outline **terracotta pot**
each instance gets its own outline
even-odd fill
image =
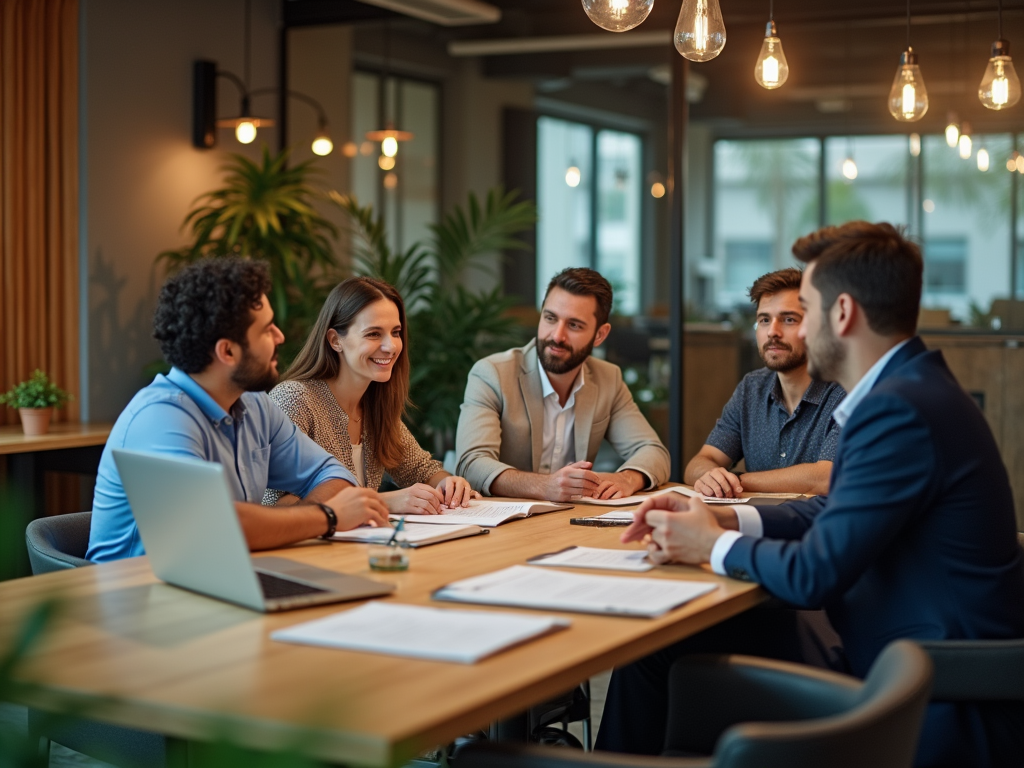
[[[53,412],[53,408],[20,408],[19,412],[25,436],[38,436],[47,434]]]

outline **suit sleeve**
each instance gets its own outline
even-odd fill
[[[640,411],[619,372],[617,388],[605,437],[616,451],[624,460],[618,471],[630,469],[640,472],[648,477],[650,482],[647,488],[653,488],[668,480],[670,471],[670,456],[657,434]]]
[[[801,607],[817,608],[842,595],[858,579],[896,537],[935,501],[937,459],[928,425],[908,402],[893,394],[865,398],[846,426],[840,467],[834,472],[830,493],[811,523],[795,519],[813,512],[812,502],[782,505],[778,514],[766,512],[765,539],[739,538],[723,560],[728,575],[757,581],[776,597]],[[774,532],[794,532],[799,525],[807,526],[801,538],[784,540],[770,538]]]
[[[464,477],[472,488],[486,495],[490,495],[490,487],[495,478],[503,472],[514,467],[499,460],[502,436],[501,421],[503,402],[497,372],[492,364],[485,359],[477,362],[470,371],[456,433],[456,475]]]

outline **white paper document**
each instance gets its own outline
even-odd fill
[[[414,548],[444,541],[486,533],[479,525],[452,525],[441,528],[437,526],[414,523],[406,523],[400,536],[406,545]],[[387,543],[395,532],[394,528],[366,526],[346,531],[335,532],[331,540],[372,543]]]
[[[541,568],[517,565],[488,574],[452,583],[433,593],[434,599],[486,604],[639,617],[655,617],[717,588],[713,583],[667,579],[635,578],[576,574]]]
[[[702,496],[693,490],[680,486],[668,488],[653,492],[614,499],[606,499],[602,500],[587,498],[579,498],[575,503],[609,507],[632,506],[642,503],[645,499],[671,493],[675,493],[690,497],[699,497],[707,504],[740,504],[749,502],[751,497],[739,498],[721,498],[710,496]]]
[[[650,570],[655,566],[647,558],[647,550],[630,550],[608,549],[573,546],[557,552],[531,558],[528,562],[533,565],[617,570],[635,572],[642,572]]]
[[[493,612],[454,610],[378,602],[371,602],[363,606],[273,632],[270,639],[278,641],[400,656],[470,664],[511,646],[570,625],[567,619],[552,617],[539,617]]]
[[[570,509],[571,505],[537,502],[472,500],[468,507],[458,507],[444,510],[440,515],[403,515],[407,522],[427,524],[458,525],[470,524],[485,527],[494,527],[510,519],[523,518],[538,514],[566,509]]]

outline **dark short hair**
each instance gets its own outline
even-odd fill
[[[595,313],[598,327],[607,322],[611,312],[613,300],[613,291],[609,282],[597,271],[587,268],[578,268],[567,268],[556,274],[549,283],[544,298],[545,302],[552,289],[558,287],[574,295],[594,297],[597,305]]]
[[[750,299],[756,310],[762,297],[773,295],[785,290],[799,290],[802,276],[802,271],[796,268],[790,267],[763,275],[756,279],[749,290]]]
[[[823,309],[829,309],[841,293],[848,293],[864,309],[869,328],[881,335],[912,334],[916,332],[922,287],[923,261],[919,247],[891,224],[852,221],[842,225],[826,227],[797,240],[791,249],[798,260],[816,265],[811,276],[812,285],[821,293]]]
[[[261,307],[262,297],[270,292],[271,284],[266,263],[234,257],[202,258],[167,280],[161,289],[153,323],[153,337],[159,341],[165,360],[188,374],[201,372],[212,362],[217,341],[225,338],[247,347],[247,331],[253,321],[253,311]]]

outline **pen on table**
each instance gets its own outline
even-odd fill
[[[389,539],[385,545],[390,546],[395,542],[398,533],[402,531],[404,527],[404,517],[400,517],[394,531],[392,535]]]

